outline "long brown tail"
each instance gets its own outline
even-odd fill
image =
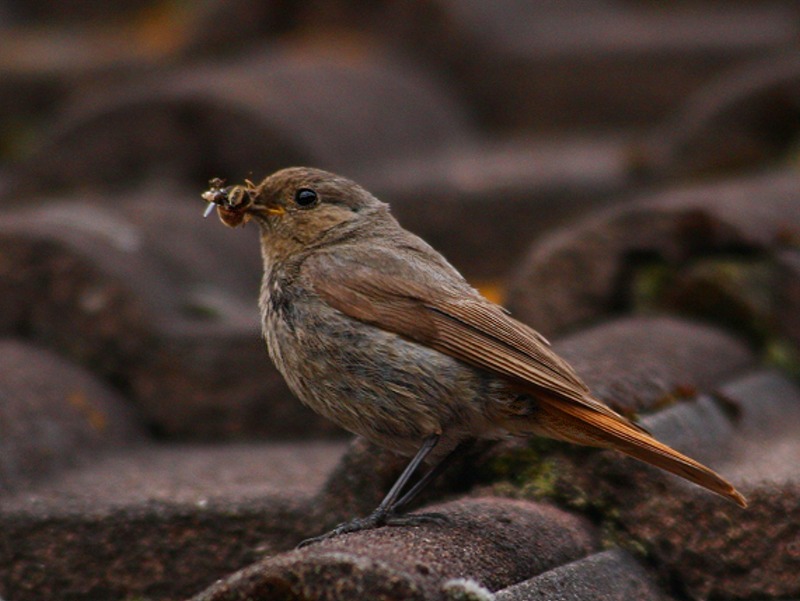
[[[742,507],[747,507],[746,499],[726,480],[709,468],[658,441],[620,415],[601,413],[588,407],[558,399],[542,399],[540,417],[542,424],[554,437],[581,444],[593,446],[610,447],[644,462],[648,463],[677,475],[731,500]]]

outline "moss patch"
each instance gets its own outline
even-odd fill
[[[793,345],[789,341],[776,337],[767,341],[765,349],[765,360],[768,365],[774,366],[796,379],[800,379],[800,351]]]
[[[760,256],[721,256],[717,257],[704,257],[679,267],[658,262],[640,265],[632,277],[630,294],[634,311],[648,313],[667,311],[701,319],[739,333],[759,345],[771,336],[775,302],[774,293],[777,274],[774,263]]]

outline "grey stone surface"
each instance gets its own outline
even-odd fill
[[[203,507],[212,504],[255,502],[270,497],[303,498],[316,495],[344,452],[345,443],[332,441],[309,442],[205,444],[142,444],[96,455],[93,460],[77,467],[52,473],[49,477],[3,498],[3,510],[10,513],[16,512],[43,511],[54,513],[87,514],[127,507],[143,507],[155,503]]]
[[[571,128],[653,122],[668,115],[680,100],[721,69],[768,51],[787,47],[796,31],[796,8],[787,4],[691,7],[690,17],[677,6],[666,12],[644,5],[589,3],[576,10],[571,3],[560,9],[556,3],[529,3],[510,0],[494,3],[489,10],[483,2],[443,2],[452,13],[450,26],[460,32],[452,51],[453,69],[464,78],[465,94],[472,99],[485,123],[504,128]]]
[[[638,562],[629,553],[616,549],[595,554],[546,572],[531,579],[498,592],[494,597],[495,601],[533,601],[538,599],[552,601],[613,601],[618,600],[665,601],[669,598],[659,587],[654,577]]]
[[[0,497],[0,565],[11,566],[10,570],[0,570],[0,595],[14,600],[128,598],[181,599],[215,580],[264,556],[291,548],[312,531],[313,497],[344,449],[339,443],[274,444],[270,445],[200,446],[150,445],[99,455],[79,468],[60,471],[47,480],[9,496]]]
[[[310,600],[355,598],[384,599],[442,599],[442,584],[453,578],[466,574],[490,590],[501,588],[552,567],[586,555],[597,548],[596,538],[588,523],[552,507],[517,501],[488,498],[459,501],[429,508],[446,515],[450,523],[400,527],[388,527],[344,535],[257,563],[218,583],[194,598],[198,601],[218,601],[251,598],[299,597]]]
[[[724,69],[770,52],[791,47],[797,32],[797,6],[790,2],[672,4],[667,8],[640,3],[576,0],[557,2],[496,1],[489,4],[476,0],[432,0],[405,5],[388,2],[373,2],[368,8],[347,2],[321,0],[297,7],[293,13],[299,30],[355,29],[373,36],[379,29],[388,43],[437,66],[457,86],[485,127],[509,129],[562,129],[650,124],[668,116],[687,95]]]
[[[410,64],[378,52],[374,46],[365,46],[362,53],[321,49],[310,41],[309,45],[280,43],[229,62],[219,60],[150,75],[142,74],[125,84],[106,90],[100,85],[78,98],[66,113],[57,133],[15,169],[15,182],[8,195],[12,198],[63,190],[98,189],[104,191],[136,186],[149,179],[165,179],[200,187],[213,176],[238,181],[250,176],[258,178],[285,166],[308,164],[353,175],[353,170],[467,141],[471,134],[463,109],[444,87]]]
[[[778,256],[778,269],[776,298],[776,321],[780,326],[781,333],[793,343],[796,348],[800,348],[800,250],[786,250]],[[793,367],[797,370],[797,366]]]
[[[610,313],[629,311],[636,308],[637,286],[656,288],[648,293],[669,306],[670,272],[680,275],[683,269],[704,258],[729,257],[735,265],[761,260],[770,269],[774,268],[774,254],[783,248],[787,239],[794,239],[800,229],[800,178],[790,170],[745,178],[678,187],[633,202],[629,205],[598,213],[567,229],[555,232],[533,245],[514,277],[509,292],[509,305],[517,317],[549,335],[595,321]],[[722,319],[735,320],[735,316],[727,315],[724,303],[705,308],[701,316],[711,321]],[[658,269],[666,270],[665,281],[659,280]]]
[[[680,110],[656,128],[643,148],[643,166],[662,179],[678,177],[692,177],[757,170],[782,162],[793,155],[798,126],[785,125],[796,122],[800,110],[800,54],[794,49],[773,53],[722,72],[685,100]]]
[[[667,316],[620,317],[556,340],[553,347],[569,361],[598,397],[622,411],[631,412],[653,410],[692,399],[701,391],[711,390],[728,379],[755,365],[755,356],[744,342],[716,328],[700,323]]]
[[[800,447],[796,433],[800,427],[800,390],[777,372],[758,372],[723,385],[716,399],[706,398],[693,403],[674,406],[644,420],[644,425],[660,439],[702,461],[726,476],[747,498],[750,506],[744,510],[702,489],[640,463],[607,452],[570,455],[557,453],[548,460],[558,470],[549,490],[577,507],[593,507],[608,515],[611,539],[644,551],[655,562],[662,576],[680,584],[693,598],[782,596],[789,597],[798,595],[796,540],[798,535],[797,509]]]
[[[391,204],[393,213],[405,227],[418,234],[440,251],[469,278],[479,281],[502,282],[533,239],[591,210],[613,203],[631,187],[629,150],[633,141],[621,134],[560,136],[531,136],[505,141],[486,141],[455,146],[439,152],[415,155],[409,159],[392,161],[378,168],[359,170],[360,182],[383,200]]]
[[[0,486],[0,498],[11,491],[20,490],[49,478],[61,469],[87,461],[99,453],[122,449],[129,445],[141,444],[146,439],[140,419],[125,400],[108,386],[104,385],[85,370],[44,349],[12,339],[2,339],[0,343]]]

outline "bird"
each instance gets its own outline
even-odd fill
[[[256,183],[228,186],[216,177],[201,196],[207,203],[206,216],[215,209],[222,223],[232,228],[252,221],[258,224],[264,269],[259,299],[262,328],[269,356],[295,396],[308,407],[351,432],[411,460],[376,509],[368,516],[355,518],[303,544],[341,534],[386,525],[414,524],[441,516],[403,513],[415,496],[475,440],[536,435],[588,446],[612,449],[672,473],[745,507],[747,502],[731,483],[704,465],[655,439],[650,433],[597,398],[566,361],[555,353],[544,335],[512,317],[506,309],[482,296],[445,258],[422,239],[401,226],[384,203],[350,179],[312,167],[286,167]],[[425,463],[433,466],[410,484]]]

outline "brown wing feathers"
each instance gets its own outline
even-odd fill
[[[563,423],[571,423],[581,432],[573,442],[595,446],[608,446],[628,455],[677,475],[730,499],[742,507],[748,506],[745,498],[727,481],[712,470],[651,437],[635,429],[628,423],[574,404],[556,403],[545,403],[542,410]],[[580,440],[581,436],[593,438],[595,443]]]
[[[708,468],[652,438],[646,431],[592,397],[589,390],[567,363],[550,350],[546,340],[532,329],[509,317],[501,308],[478,296],[449,295],[443,290],[431,291],[425,286],[396,277],[384,278],[378,272],[366,272],[360,266],[350,272],[350,277],[342,278],[340,270],[335,278],[325,278],[324,269],[314,274],[314,288],[328,304],[348,315],[429,346],[479,368],[496,373],[528,388],[541,407],[541,418],[548,422],[555,437],[583,444],[613,448],[689,480],[745,506],[746,502],[730,483]]]

